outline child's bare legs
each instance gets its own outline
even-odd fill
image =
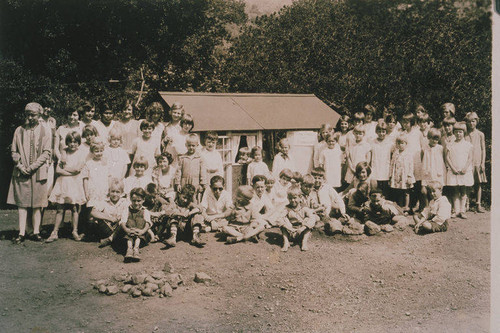
[[[481,182],[480,184],[479,182],[474,185],[474,188],[476,196],[476,211],[479,213],[483,213],[484,211],[482,208],[481,202],[482,198],[482,189]]]
[[[201,214],[196,214],[198,215],[194,215],[191,219],[192,230],[193,234],[192,235],[192,239],[191,243],[194,245],[204,245],[199,236],[200,230],[201,232],[201,226],[203,225],[204,221],[204,220]]]
[[[133,241],[131,240],[127,240],[127,249],[125,257],[126,260],[132,258],[133,258]]]
[[[140,260],[139,252],[140,242],[141,241],[140,237],[136,237],[134,241],[133,258],[136,260]]]
[[[19,236],[25,236],[26,230],[27,221],[28,209],[26,208],[19,207],[18,209],[18,213],[19,231]]]
[[[57,210],[55,219],[54,228],[51,234],[47,240],[45,241],[48,243],[55,241],[58,239],[58,233],[60,226],[62,223],[64,216],[64,206],[61,204],[57,204]]]
[[[147,232],[150,237],[151,241],[149,242],[153,243],[158,241],[158,238],[157,237],[151,229],[150,230],[149,228]]]
[[[304,251],[308,251],[309,249],[308,245],[308,241],[312,234],[311,229],[306,229],[302,234],[301,250]]]
[[[465,219],[468,217],[465,214],[466,210],[467,200],[467,188],[464,186],[459,186],[458,189],[459,203],[460,205],[458,209],[459,213],[459,214],[456,215],[462,218]]]
[[[429,202],[428,198],[428,194],[426,186],[422,186],[421,189],[421,195],[419,211],[421,211],[427,207]]]
[[[80,208],[79,205],[72,205],[71,209],[72,213],[72,229],[73,227],[72,235],[75,241],[81,241],[82,238],[81,237],[78,233],[79,212]]]
[[[410,210],[409,204],[410,206],[410,195],[409,191],[411,190],[404,190],[404,205],[403,209],[406,213],[407,212]]]
[[[452,196],[452,207],[455,214],[458,215],[461,211],[461,205],[459,191],[459,187],[457,186],[453,186],[452,188],[451,186]]]
[[[282,227],[281,228],[283,239],[283,244],[281,250],[283,252],[287,252],[290,246],[289,240],[290,234],[289,236],[289,232],[286,228]]]
[[[171,224],[170,229],[170,237],[166,240],[163,242],[167,245],[172,246],[170,247],[175,247],[176,245],[177,229],[178,231],[177,223],[173,224]]]
[[[265,221],[260,221],[258,222],[253,222],[250,227],[245,230],[245,232],[242,237],[242,240],[248,240],[253,237],[258,235],[260,233],[265,230]]]
[[[243,239],[243,234],[238,231],[233,227],[228,225],[229,226],[226,226],[222,227],[222,232],[228,235],[229,235],[226,242],[228,243],[232,243],[240,241]]]

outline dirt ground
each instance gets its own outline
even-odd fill
[[[78,243],[70,239],[61,239],[51,245],[27,241],[22,245],[12,245],[9,239],[16,235],[17,211],[0,211],[0,326],[2,332],[246,332],[254,331],[283,332],[489,332],[490,256],[490,215],[470,213],[469,220],[453,220],[447,233],[417,236],[410,229],[377,236],[328,236],[317,233],[312,236],[310,251],[302,253],[296,245],[286,253],[280,252],[281,239],[277,229],[267,229],[259,244],[249,243],[226,245],[211,234],[202,234],[208,245],[201,249],[182,242],[170,250],[158,243],[142,248],[142,262],[123,264],[123,256],[109,247],[100,250],[95,243]],[[126,294],[103,296],[91,284],[100,279],[110,279],[118,273],[152,272],[162,270],[167,261],[184,277],[184,283],[169,298],[149,297],[133,298]],[[211,284],[198,284],[193,281],[195,272],[205,272],[214,279]],[[52,224],[54,212],[50,210],[44,219],[44,224]],[[52,227],[45,226],[45,233]]]

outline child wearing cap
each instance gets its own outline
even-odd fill
[[[452,187],[453,208],[456,216],[464,219],[467,218],[465,213],[466,209],[467,195],[467,188],[474,184],[472,163],[473,159],[473,147],[471,143],[465,140],[466,126],[465,122],[459,122],[454,125],[454,134],[456,138],[456,141],[447,145],[445,152],[445,162],[447,166],[446,185]]]
[[[466,117],[468,132],[465,139],[471,143],[473,148],[473,154],[472,163],[474,180],[475,208],[478,213],[483,213],[484,211],[481,205],[481,201],[482,191],[481,184],[487,182],[487,179],[485,169],[485,160],[486,154],[484,133],[477,129],[477,127],[479,120],[478,115],[474,112],[468,112]]]
[[[299,186],[292,186],[287,193],[289,203],[286,207],[286,214],[284,218],[280,220],[280,227],[283,237],[282,251],[287,252],[290,245],[290,240],[300,242],[301,250],[306,252],[308,249],[308,239],[310,238],[312,230],[320,219],[314,212],[312,209],[301,205],[301,195],[302,193]]]
[[[235,201],[235,206],[231,214],[228,218],[229,225],[222,227],[222,232],[228,235],[226,243],[231,244],[252,239],[257,240],[256,236],[265,229],[266,224],[254,203],[252,203],[252,199],[254,196],[254,191],[252,187],[248,185],[242,185],[237,189]]]
[[[415,225],[414,229],[416,233],[425,233],[442,232],[447,231],[448,225],[448,221],[451,216],[451,205],[446,197],[442,195],[442,191],[443,185],[437,181],[431,181],[427,184],[428,192],[432,198],[432,200],[427,208],[420,214],[414,216]]]

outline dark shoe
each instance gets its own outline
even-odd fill
[[[15,240],[14,238],[13,243],[17,245],[22,243],[24,242],[26,237],[24,235],[19,235]]]
[[[171,247],[175,247],[176,245],[176,236],[172,236],[166,240],[163,241],[164,244]]]
[[[38,242],[42,242],[43,240],[41,236],[39,235],[41,234],[33,234],[31,238],[33,241]]]
[[[197,246],[201,246],[205,245],[205,243],[201,241],[201,240],[197,234],[195,237],[194,235],[192,241],[191,239],[191,244]]]

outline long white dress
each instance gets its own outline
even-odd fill
[[[338,143],[332,149],[328,148],[323,149],[320,153],[319,160],[319,164],[324,166],[326,182],[331,186],[335,188],[341,186],[341,173],[342,169],[341,167],[343,156],[343,154]]]

